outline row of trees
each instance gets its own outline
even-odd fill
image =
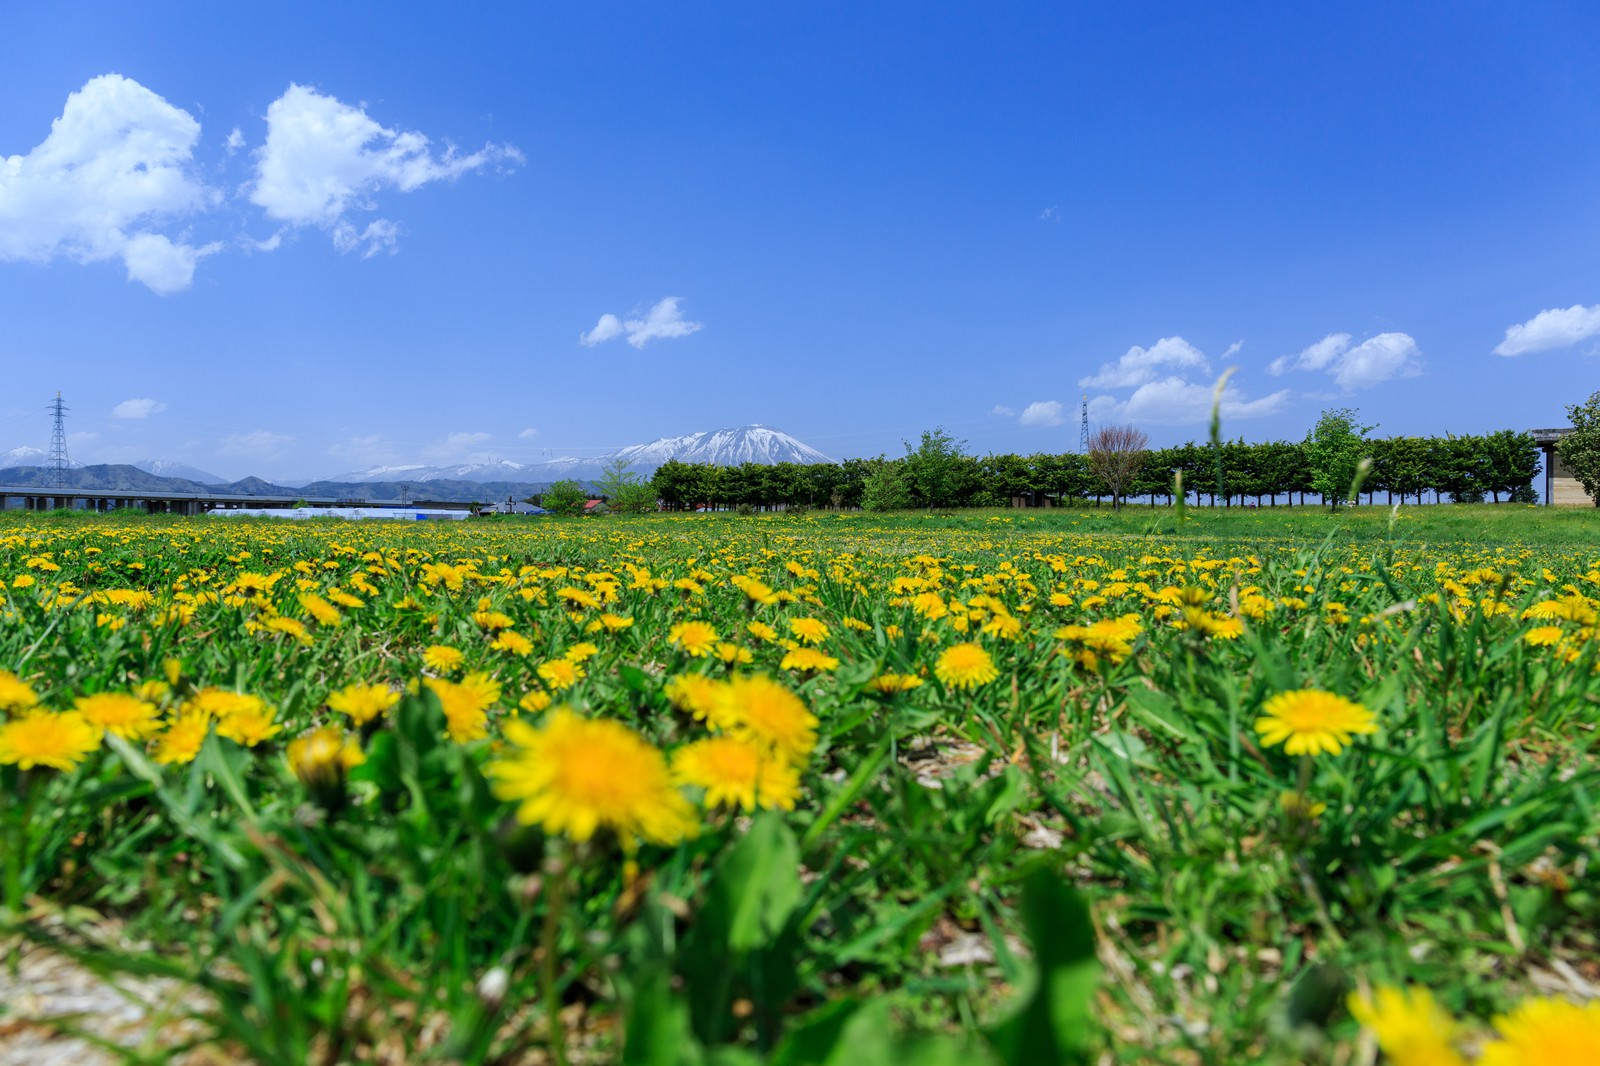
[[[1009,506],[1014,498],[1101,501],[1117,496],[1171,504],[1178,471],[1188,498],[1213,505],[1305,503],[1308,497],[1334,503],[1345,492],[1362,457],[1373,463],[1362,489],[1367,501],[1383,500],[1538,501],[1532,484],[1540,468],[1540,452],[1530,434],[1506,430],[1482,436],[1368,439],[1351,412],[1326,412],[1346,419],[1341,432],[1315,433],[1305,442],[1228,442],[1144,450],[1141,442],[1118,456],[1114,472],[1092,454],[966,455],[964,445],[939,428],[925,433],[903,458],[850,459],[838,464],[712,466],[671,461],[658,468],[648,485],[668,509],[806,506],[881,509]]]

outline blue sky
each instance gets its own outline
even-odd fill
[[[1600,383],[1600,6],[1573,4],[503,5],[499,13],[375,4],[161,5],[38,3],[8,7],[0,37],[0,448],[49,443],[44,405],[60,388],[70,406],[74,459],[181,459],[225,476],[320,476],[383,462],[553,458],[750,421],[779,427],[836,457],[879,454],[939,423],[982,451],[1073,451],[1084,392],[1097,423],[1135,422],[1159,444],[1203,438],[1214,377],[1234,365],[1224,432],[1249,439],[1300,438],[1325,406],[1356,406],[1384,435],[1552,426]]]

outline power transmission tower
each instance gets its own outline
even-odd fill
[[[66,486],[66,473],[69,465],[64,424],[66,408],[59,390],[54,401],[47,405],[47,410],[53,414],[53,432],[48,460],[52,470],[52,487],[63,490]]]
[[[1087,454],[1089,450],[1089,440],[1090,434],[1087,395],[1085,392],[1082,397],[1080,430],[1080,454]]]

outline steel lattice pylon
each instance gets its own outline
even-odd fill
[[[1089,440],[1090,436],[1087,394],[1085,392],[1082,397],[1080,429],[1080,454],[1087,454],[1089,450]]]
[[[66,473],[69,465],[64,424],[67,409],[59,391],[54,400],[47,406],[47,410],[53,414],[53,431],[48,459],[52,473],[52,487],[63,490],[66,486]]]

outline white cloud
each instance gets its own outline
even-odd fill
[[[1003,417],[1011,417],[1016,414],[1015,410],[1007,406],[997,404],[991,410],[990,414]]]
[[[1040,221],[1055,222],[1060,222],[1062,218],[1061,208],[1057,205],[1052,205],[1044,208],[1038,216]]]
[[[1165,424],[1201,424],[1209,421],[1214,397],[1214,385],[1191,383],[1179,377],[1172,376],[1143,384],[1124,402],[1109,396],[1095,397],[1090,404],[1091,419],[1100,423],[1116,421]],[[1249,399],[1235,386],[1229,385],[1222,396],[1221,413],[1225,419],[1243,419],[1271,415],[1281,410],[1290,397],[1290,390],[1284,389],[1254,400]]]
[[[683,318],[680,306],[682,297],[670,296],[659,301],[645,313],[636,312],[629,318],[623,321],[613,314],[602,314],[593,330],[580,334],[579,343],[587,348],[625,335],[630,346],[641,349],[651,340],[684,337],[701,330],[703,323],[687,321]]]
[[[353,224],[343,221],[334,225],[331,236],[336,249],[343,253],[361,248],[363,260],[386,250],[391,254],[396,253],[399,227],[389,220],[377,219],[359,232]]]
[[[538,435],[538,429],[531,427],[519,431],[518,439],[532,439]]]
[[[441,441],[424,449],[423,456],[434,462],[453,462],[486,460],[493,457],[484,452],[475,450],[481,445],[491,440],[492,435],[488,432],[476,431],[457,431],[449,434]]]
[[[1026,426],[1056,426],[1063,423],[1062,404],[1056,400],[1031,402],[1019,417],[1019,424]]]
[[[316,226],[329,230],[340,251],[362,250],[365,257],[393,247],[398,231],[393,223],[382,219],[362,228],[344,218],[348,212],[375,210],[374,194],[386,189],[409,192],[435,181],[450,180],[493,163],[518,164],[524,158],[515,147],[491,144],[469,155],[459,155],[451,144],[437,154],[426,136],[414,131],[399,131],[382,126],[364,111],[304,86],[294,84],[267,108],[267,141],[255,152],[256,175],[248,197],[273,219],[295,226]]]
[[[1135,387],[1154,380],[1159,376],[1161,368],[1195,368],[1209,373],[1209,364],[1204,354],[1180,336],[1160,339],[1148,349],[1134,345],[1115,362],[1103,364],[1098,373],[1080,379],[1079,385],[1084,387],[1113,388]]]
[[[594,329],[580,335],[580,344],[586,347],[592,347],[621,335],[623,331],[622,321],[615,315],[608,313],[602,315]]]
[[[1329,373],[1335,382],[1347,390],[1370,387],[1396,378],[1416,376],[1421,373],[1419,348],[1413,338],[1402,332],[1390,332],[1379,334],[1352,347],[1352,335],[1343,332],[1330,334],[1304,349],[1297,356],[1280,356],[1267,367],[1270,374],[1279,375],[1291,370]]]
[[[1575,305],[1569,308],[1544,310],[1526,322],[1508,327],[1504,339],[1494,350],[1494,354],[1510,357],[1541,351],[1572,346],[1592,336],[1600,335],[1600,304],[1590,307]]]
[[[1342,355],[1334,365],[1333,376],[1336,383],[1347,389],[1370,387],[1400,377],[1413,377],[1421,373],[1418,357],[1420,352],[1413,338],[1403,332],[1388,332],[1372,337]]]
[[[1332,333],[1304,349],[1295,357],[1281,356],[1269,363],[1268,372],[1276,377],[1292,369],[1314,371],[1322,370],[1331,362],[1348,350],[1352,339],[1349,333]]]
[[[166,410],[167,404],[150,398],[136,398],[126,400],[116,405],[112,411],[113,417],[121,419],[143,419],[162,412]]]
[[[379,465],[394,461],[396,457],[395,450],[382,433],[367,435],[355,435],[330,445],[327,450],[328,454],[350,460],[360,465]]]
[[[225,148],[228,154],[232,154],[244,146],[245,139],[241,131],[238,127],[234,127],[228,136],[225,143]]]
[[[246,433],[229,435],[222,438],[220,449],[223,453],[261,456],[275,453],[294,441],[294,436],[264,430],[258,430]]]
[[[0,157],[0,259],[46,263],[60,256],[83,264],[121,259],[129,277],[164,295],[189,288],[198,259],[219,249],[219,245],[194,246],[161,233],[154,228],[216,204],[221,195],[190,174],[193,151],[202,127],[193,117],[131,79],[114,73],[90,79],[81,90],[70,94],[49,135],[25,156]]]

